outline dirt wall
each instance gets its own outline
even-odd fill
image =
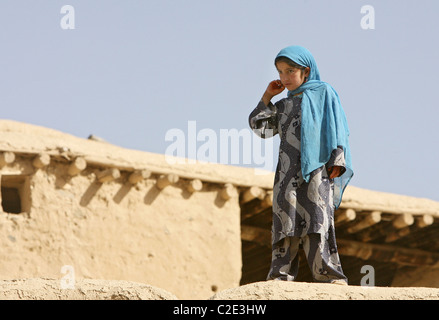
[[[96,174],[102,169],[89,167],[78,175],[71,178],[67,173],[68,165],[52,161],[51,165],[28,176],[31,197],[30,214],[0,213],[0,274],[2,279],[43,278],[62,278],[61,268],[65,265],[73,266],[77,279],[114,279],[141,282],[170,291],[182,299],[198,299],[210,297],[216,290],[238,286],[241,275],[240,213],[238,199],[222,200],[217,185],[205,183],[202,190],[193,194],[186,191],[186,181],[182,180],[161,190],[155,186],[156,179],[154,175],[134,186],[127,182],[127,173],[122,173],[119,179],[108,183],[96,183]],[[7,175],[22,173],[26,161],[18,159],[13,167],[1,169],[0,174]]]

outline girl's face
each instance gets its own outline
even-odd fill
[[[301,86],[305,82],[305,77],[309,77],[310,68],[308,67],[303,71],[297,68],[293,67],[286,63],[282,61],[275,64],[279,74],[280,80],[285,87],[290,91],[294,90]]]

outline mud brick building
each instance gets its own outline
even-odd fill
[[[214,292],[265,279],[270,263],[270,239],[273,172],[256,176],[253,169],[218,164],[200,163],[170,163],[164,155],[126,149],[100,141],[79,138],[52,129],[0,119],[0,257],[0,278],[5,279],[17,279],[41,277],[60,278],[63,266],[73,266],[76,278],[124,280],[146,283],[173,292],[181,299],[203,299],[211,296]],[[375,286],[414,286],[439,287],[439,202],[367,190],[349,186],[336,216],[337,239],[344,270],[351,285],[359,285],[362,277],[361,268],[365,265],[372,265],[375,271]],[[306,262],[303,258],[299,275],[302,281],[311,281]]]

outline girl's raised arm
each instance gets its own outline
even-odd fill
[[[249,118],[249,124],[251,128],[259,137],[264,138],[270,138],[278,133],[278,125],[277,114],[278,106],[279,102],[272,104],[271,101],[272,97],[282,92],[285,88],[280,82],[279,80],[273,80],[268,86],[264,94],[256,108],[250,113]]]

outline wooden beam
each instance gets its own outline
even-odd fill
[[[342,239],[337,239],[338,252],[341,255],[351,256],[360,258],[364,260],[372,260],[395,263],[400,265],[413,266],[436,266],[439,260],[439,253],[426,251],[417,249],[409,249],[396,246],[379,244],[375,244],[359,242]]]
[[[254,242],[264,246],[267,246],[271,248],[271,230],[266,229],[258,227],[246,225],[241,225],[241,239],[247,241]]]
[[[396,246],[381,244],[374,244],[348,240],[344,239],[337,239],[338,253],[341,255],[355,257],[365,260],[372,260],[395,263],[400,265],[411,266],[437,266],[439,259],[439,253],[416,249],[409,249]],[[241,227],[241,239],[247,241],[254,242],[271,248],[271,230],[253,226],[243,225]]]
[[[198,179],[192,179],[194,180],[190,180],[187,185],[186,188],[188,192],[193,193],[202,189],[203,185],[202,181]]]
[[[156,182],[156,184],[157,188],[161,190],[165,188],[166,186],[174,184],[178,182],[179,178],[179,176],[174,174],[167,174],[165,175],[160,175]]]
[[[256,186],[252,186],[242,193],[241,204],[246,203],[256,198],[263,200],[266,194],[264,189],[261,188]]]
[[[347,231],[349,233],[356,233],[371,226],[380,222],[381,220],[381,212],[377,211],[373,211],[365,215],[364,218],[348,228]]]
[[[257,215],[262,214],[266,214],[269,216],[266,218],[271,220],[272,212],[272,211],[269,206],[268,208],[262,201],[259,201],[252,203],[252,206],[247,206],[245,210],[242,207],[241,212],[241,220],[242,222]]]
[[[112,181],[120,177],[120,172],[118,169],[114,168],[110,168],[99,172],[96,176],[97,180],[101,183],[111,182]]]
[[[340,239],[337,240],[337,245],[338,253],[341,255],[354,257],[359,258],[363,260],[368,260],[373,254],[373,250],[370,246],[366,246],[366,243],[363,243],[351,241]]]
[[[421,215],[423,216],[416,217],[409,221],[411,225],[408,225],[398,230],[389,233],[386,238],[385,241],[387,243],[393,242],[398,240],[408,235],[413,232],[417,231],[430,225],[434,223],[434,218],[430,215]],[[416,221],[416,224],[413,223]]]
[[[268,190],[267,192],[266,190],[265,196],[262,202],[264,207],[271,207],[273,204],[273,192],[272,190]]]
[[[393,242],[409,234],[410,230],[409,226],[413,224],[415,220],[413,216],[413,215],[405,213],[395,218],[392,222],[392,227],[397,230],[389,230],[385,233],[388,233],[385,239],[385,243]]]
[[[396,229],[401,229],[411,225],[414,223],[414,219],[413,215],[406,213],[398,216],[394,219],[392,221],[392,226]]]
[[[77,157],[71,164],[68,169],[68,173],[70,176],[74,176],[78,174],[86,168],[87,164],[86,160],[82,157]]]
[[[359,239],[364,242],[369,242],[385,236],[385,242],[391,242],[396,240],[408,234],[408,227],[414,223],[414,219],[413,215],[405,213],[406,214],[393,215],[395,216],[391,221],[391,223],[385,223],[381,226],[379,228],[375,228],[371,230],[368,230],[359,235]]]
[[[38,169],[42,168],[50,164],[50,159],[51,161],[50,155],[46,153],[41,153],[34,157],[33,161],[32,162],[33,166]]]
[[[272,191],[268,191],[262,201],[251,201],[247,203],[241,204],[241,221],[243,221],[261,213],[267,209],[272,207],[273,199],[273,195]],[[271,216],[271,212],[273,211],[270,211],[270,218]]]
[[[416,224],[417,227],[420,228],[426,227],[432,225],[434,222],[434,217],[431,215],[425,214],[415,218]]]
[[[341,225],[352,221],[355,220],[356,216],[356,214],[355,210],[349,208],[347,209],[341,209],[340,211],[336,211],[335,217],[335,221],[334,221],[336,226],[340,226]]]
[[[387,243],[393,242],[402,238],[410,234],[410,227],[406,227],[392,232],[387,235],[384,241]]]
[[[130,174],[128,181],[132,184],[136,184],[150,177],[151,175],[151,171],[147,170],[137,170]]]
[[[228,200],[233,198],[237,198],[239,195],[237,188],[232,184],[230,183],[226,183],[219,193],[221,198],[224,200]]]
[[[7,151],[5,152],[1,152],[0,155],[0,168],[6,165],[13,163],[15,160],[15,154],[12,152]]]

